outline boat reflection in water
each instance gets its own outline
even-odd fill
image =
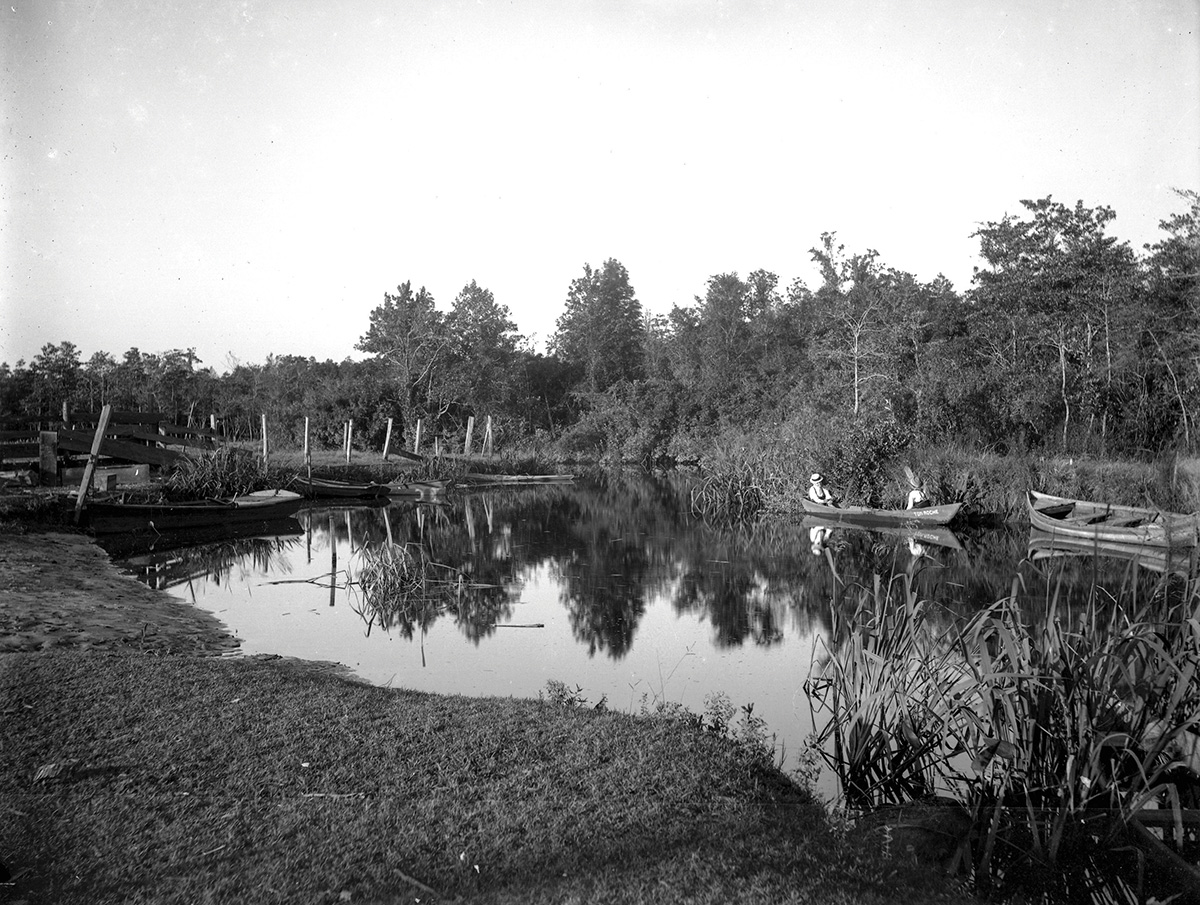
[[[1154,544],[1125,543],[1112,541],[1075,537],[1031,527],[1028,544],[1028,558],[1034,563],[1072,558],[1083,560],[1089,557],[1120,561],[1130,566],[1158,573],[1184,576],[1197,575],[1197,547],[1171,547]]]
[[[158,533],[143,532],[107,535],[98,538],[98,542],[112,558],[140,581],[153,589],[165,590],[188,585],[201,578],[221,585],[231,569],[245,567],[247,563],[267,572],[283,561],[281,554],[288,546],[297,544],[304,530],[297,518],[290,518]]]

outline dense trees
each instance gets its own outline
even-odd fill
[[[307,415],[317,436],[334,445],[351,417],[363,442],[377,443],[390,417],[403,435],[419,419],[443,436],[461,435],[468,417],[492,416],[505,439],[554,437],[570,450],[644,460],[693,454],[736,433],[837,430],[846,442],[900,442],[905,435],[995,448],[1038,448],[1150,455],[1169,449],[1195,450],[1200,440],[1200,192],[1180,191],[1181,211],[1161,223],[1161,239],[1138,252],[1111,233],[1116,213],[1106,206],[1065,205],[1049,197],[1022,201],[1019,213],[984,222],[976,229],[981,261],[970,287],[960,295],[943,276],[928,283],[885,264],[875,250],[850,252],[828,231],[808,252],[821,274],[815,289],[796,281],[784,290],[771,271],[714,274],[692,304],[647,317],[624,265],[612,258],[571,281],[547,354],[534,352],[517,330],[508,307],[472,279],[443,311],[428,291],[404,281],[373,310],[357,348],[367,359],[335,363],[284,355],[217,375],[189,349],[147,355],[134,347],[119,358],[97,351],[84,362],[73,343],[46,344],[32,362],[0,365],[0,416],[52,414],[62,407],[156,409],[185,422],[216,414],[232,432],[253,433],[263,412],[284,438],[295,440]]]
[[[605,391],[621,380],[635,380],[643,374],[642,310],[624,266],[614,259],[608,259],[598,271],[585,263],[583,275],[572,282],[567,295],[564,312],[558,320],[556,332],[551,342],[551,352],[567,364],[581,370],[581,391],[593,394]]]

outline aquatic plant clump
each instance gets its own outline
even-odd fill
[[[163,484],[164,495],[171,500],[196,500],[235,496],[260,490],[286,486],[292,474],[264,467],[260,458],[236,447],[226,446],[182,459],[172,470]]]
[[[970,831],[959,840],[956,860],[972,874],[979,891],[991,895],[1031,894],[1056,900],[1125,899],[1148,894],[1130,839],[1130,821],[1145,808],[1172,815],[1166,835],[1176,850],[1195,861],[1200,852],[1194,827],[1185,832],[1181,814],[1200,790],[1200,751],[1195,730],[1200,724],[1200,590],[1180,597],[1162,596],[1131,612],[1094,598],[1083,613],[1059,612],[1055,600],[1038,626],[1027,625],[1011,596],[949,630],[937,630],[908,584],[901,579],[862,595],[851,617],[835,611],[831,646],[807,685],[816,710],[829,716],[817,743],[842,782],[848,805],[858,812],[946,795],[970,816]]]

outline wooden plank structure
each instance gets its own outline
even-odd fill
[[[105,464],[139,464],[168,469],[185,457],[189,451],[212,449],[220,442],[220,435],[210,428],[177,425],[167,421],[163,412],[110,411],[110,417],[104,428],[98,452],[92,450],[102,416],[101,412],[72,412],[64,405],[61,415],[28,416],[0,422],[0,464],[22,464],[28,466],[38,463],[43,484],[57,485],[60,481],[64,457],[96,455],[95,468]]]

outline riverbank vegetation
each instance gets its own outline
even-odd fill
[[[1096,588],[1083,607],[1074,608],[1053,596],[1041,617],[1031,620],[1015,603],[1016,594],[967,617],[950,617],[932,601],[919,599],[903,575],[833,609],[832,631],[807,688],[824,727],[817,746],[837,773],[851,811],[879,816],[908,807],[899,823],[949,836],[945,863],[971,877],[979,895],[1003,900],[1092,902],[1197,899],[1199,849],[1194,819],[1200,800],[1200,690],[1196,680],[1200,635],[1200,586],[1192,577],[1166,576],[1149,598],[1125,591],[1113,599]],[[1164,829],[1167,844],[1157,843],[1138,820]],[[922,811],[913,803],[932,802],[940,806]]]
[[[691,304],[675,304],[666,315],[647,315],[623,264],[611,259],[573,279],[545,353],[517,333],[506,305],[472,280],[444,311],[425,289],[404,281],[368,314],[357,350],[364,358],[322,362],[283,352],[258,365],[227,361],[224,374],[202,364],[191,349],[149,354],[131,348],[119,359],[99,350],[84,362],[74,343],[47,344],[32,361],[0,366],[0,420],[49,418],[62,407],[93,411],[101,405],[162,412],[181,423],[216,424],[226,438],[251,439],[266,415],[271,448],[301,448],[306,418],[314,447],[337,449],[351,420],[355,449],[380,451],[391,418],[393,449],[412,442],[420,421],[424,449],[463,450],[469,419],[476,419],[476,440],[490,417],[494,447],[555,460],[754,466],[767,478],[821,471],[852,500],[891,503],[894,462],[903,455],[941,495],[977,500],[986,511],[1007,509],[988,470],[964,470],[959,452],[939,462],[939,450],[1064,460],[1103,459],[1170,462],[1197,452],[1200,404],[1200,192],[1180,191],[1181,212],[1162,223],[1161,240],[1138,251],[1109,233],[1117,213],[1106,206],[1064,205],[1050,197],[1021,202],[1020,212],[982,223],[976,232],[982,263],[970,287],[961,293],[940,277],[928,283],[883,262],[874,250],[847,251],[834,234],[823,234],[806,255],[822,273],[816,288],[763,271],[714,274]],[[1169,481],[1154,491],[1176,493]]]

